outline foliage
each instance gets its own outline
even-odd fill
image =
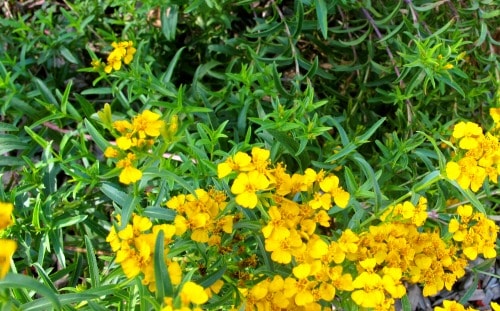
[[[405,310],[412,310],[406,287],[415,283],[426,297],[453,290],[466,273],[473,273],[476,284],[497,258],[498,175],[500,171],[500,82],[498,17],[500,8],[494,1],[327,1],[323,0],[267,1],[108,1],[88,0],[40,3],[4,1],[0,29],[0,111],[0,230],[0,307],[13,310],[82,309],[202,309],[206,310],[255,309],[304,309],[385,310],[400,302]],[[445,301],[440,310],[463,307],[474,291],[467,291],[459,302]]]

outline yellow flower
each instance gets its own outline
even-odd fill
[[[144,110],[141,114],[137,115],[132,121],[132,125],[133,131],[138,134],[139,138],[143,139],[147,136],[153,137],[157,137],[160,135],[162,127],[164,127],[165,123],[163,120],[159,120],[162,115],[149,111],[151,110]]]
[[[489,112],[495,124],[500,123],[500,108],[490,108]]]
[[[443,307],[436,307],[435,306],[434,311],[476,311],[475,309],[469,308],[465,309],[465,307],[456,301],[444,300],[443,303]]]
[[[113,128],[123,135],[124,134],[131,130],[132,130],[132,125],[129,121],[125,120],[118,120],[114,122],[113,123]]]
[[[120,43],[113,42],[111,46],[115,49],[108,55],[107,64],[104,69],[106,73],[111,73],[112,70],[119,70],[122,64],[122,60],[125,64],[129,64],[132,60],[136,50],[133,46],[133,42],[131,41],[118,42]]]
[[[223,178],[228,175],[233,171],[244,171],[242,170],[248,171],[247,167],[251,164],[252,158],[247,154],[242,152],[238,152],[232,157],[227,158],[225,162],[219,164],[217,168],[218,172],[218,178]]]
[[[8,203],[0,202],[0,230],[2,230],[13,224],[12,214],[13,210],[14,207],[12,203]]]
[[[453,134],[453,138],[460,139],[459,148],[468,150],[473,149],[477,147],[479,143],[479,137],[483,135],[482,130],[476,123],[470,122],[460,122],[454,126]]]
[[[325,192],[331,194],[334,200],[335,204],[342,208],[346,207],[349,201],[350,197],[349,193],[343,190],[339,185],[339,179],[336,175],[331,175],[324,178],[320,183],[320,188]]]
[[[265,190],[269,185],[269,180],[262,174],[257,171],[251,171],[247,173],[241,172],[234,181],[230,191],[238,196],[236,196],[236,201],[240,206],[249,208],[253,208],[257,205],[258,199],[256,192],[260,190]]]
[[[4,239],[0,239],[0,246],[1,244],[0,253],[0,279],[3,279],[9,270],[12,257],[17,247],[17,243],[15,241],[11,240]]]
[[[449,179],[455,180],[460,176],[461,172],[461,170],[460,166],[455,162],[451,161],[446,164],[446,174]]]
[[[104,156],[107,158],[114,158],[118,157],[119,153],[119,152],[116,148],[109,146],[111,147],[107,147],[104,153]]]
[[[183,305],[188,305],[191,303],[196,304],[198,305],[203,304],[208,301],[208,296],[203,287],[191,281],[187,281],[183,286],[180,294]]]
[[[132,160],[133,161],[134,161],[136,157],[133,153],[128,153],[126,158],[123,159],[117,162],[116,167],[119,168],[123,168],[119,176],[119,181],[124,184],[129,185],[127,184],[133,183],[141,179],[142,177],[142,172],[133,166]]]

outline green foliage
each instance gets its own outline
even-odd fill
[[[500,107],[500,80],[498,20],[500,9],[496,1],[348,1],[305,0],[237,1],[227,0],[163,1],[86,0],[42,3],[4,1],[0,25],[0,97],[0,202],[13,202],[15,223],[0,234],[18,241],[11,272],[0,282],[0,307],[13,310],[80,309],[160,309],[166,297],[181,296],[183,285],[192,280],[206,289],[222,279],[227,285],[207,303],[208,309],[226,309],[245,300],[237,288],[246,281],[254,285],[268,276],[291,274],[293,266],[280,266],[271,259],[261,232],[269,205],[250,211],[230,200],[222,215],[242,217],[226,240],[227,253],[183,237],[169,245],[166,232],[159,233],[154,244],[154,276],[163,281],[154,294],[137,278],[127,279],[106,239],[111,229],[123,230],[136,214],[149,217],[155,224],[173,223],[179,212],[165,208],[165,203],[177,194],[194,194],[198,188],[222,190],[233,199],[229,179],[218,178],[218,165],[239,152],[250,153],[253,147],[268,149],[271,164],[283,163],[289,173],[303,174],[308,168],[336,174],[350,196],[348,209],[332,206],[328,213],[335,225],[321,233],[326,237],[339,237],[346,228],[360,233],[367,230],[389,206],[409,200],[415,204],[422,195],[429,199],[429,213],[437,216],[426,225],[426,229],[438,228],[447,233],[447,223],[455,214],[452,197],[488,215],[498,213],[498,187],[494,181],[486,181],[479,192],[472,191],[447,178],[446,165],[456,153],[453,126],[462,119],[478,123],[485,129],[493,128],[488,109]],[[105,152],[122,137],[112,122],[132,119],[145,110],[156,112],[165,126],[149,149],[138,153],[141,175],[139,182],[128,185],[118,182],[122,167]],[[114,42],[131,41],[136,50],[132,61],[109,73],[92,65],[96,60],[106,63]],[[185,259],[182,283],[174,284],[163,255],[164,247],[169,247],[168,260]],[[345,292],[340,306],[347,310],[358,308]],[[237,262],[247,263],[252,253],[256,253],[258,265],[242,268]],[[479,275],[489,267],[473,267],[475,284]],[[404,309],[409,310],[410,299],[402,297]],[[472,289],[460,300],[465,304],[472,293]]]

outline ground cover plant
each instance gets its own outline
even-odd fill
[[[193,1],[162,1],[85,0],[81,1],[3,1],[0,28],[0,170],[0,305],[2,310],[482,310],[500,310],[498,247],[500,148],[500,68],[498,60],[500,7],[496,1],[353,1],[349,0],[241,1],[217,0]]]

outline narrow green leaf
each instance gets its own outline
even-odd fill
[[[328,28],[327,13],[327,9],[326,2],[323,0],[314,0],[318,22],[318,25],[321,31],[322,35],[325,40],[328,38]]]
[[[289,99],[293,99],[294,98],[293,94],[290,93],[286,91],[281,83],[280,75],[279,74],[277,70],[277,66],[276,63],[273,63],[272,67],[273,79],[275,83],[276,88],[277,88],[279,93],[283,96]]]
[[[403,311],[411,311],[412,309],[410,301],[407,295],[405,294],[401,299],[401,300]]]
[[[68,48],[64,47],[60,48],[60,50],[61,55],[65,58],[65,59],[71,63],[75,64],[79,64],[79,63],[78,59],[74,56]]]
[[[24,129],[38,144],[44,148],[44,149],[48,147],[50,143],[48,142],[28,127],[26,126],[25,125]]]
[[[401,5],[403,2],[403,0],[399,0],[397,4],[391,12],[381,20],[376,20],[374,21],[377,26],[382,26],[388,23],[389,22],[393,21],[396,14],[400,14],[400,9]]]
[[[155,245],[154,260],[154,271],[156,282],[156,296],[158,301],[163,301],[165,296],[172,297],[173,293],[173,287],[166,265],[164,255],[164,233],[161,229],[157,237]]]
[[[111,184],[107,183],[103,183],[100,189],[107,197],[121,207],[125,206],[127,201],[130,200],[130,195],[118,189],[118,188]]]
[[[0,131],[5,132],[14,131],[16,132],[20,130],[15,126],[9,123],[0,122]]]
[[[294,31],[293,30],[292,38],[297,39],[298,37],[302,32],[302,28],[304,17],[304,10],[303,6],[302,1],[295,1],[295,15],[297,19],[297,22]]]
[[[423,179],[413,185],[413,192],[417,193],[423,191],[428,190],[430,186],[434,184],[438,181],[442,179],[442,176],[440,170],[435,170],[435,171],[428,173]]]
[[[67,112],[68,100],[70,93],[72,85],[72,80],[69,80],[62,97],[61,100],[61,111],[64,115]]]
[[[413,7],[416,11],[421,12],[425,12],[433,9],[442,5],[447,2],[449,1],[447,0],[442,0],[438,1],[428,2],[420,6],[417,6],[413,5]]]
[[[227,265],[225,263],[222,259],[222,257],[220,257],[220,258],[211,268],[211,269],[215,269],[215,272],[206,276],[197,283],[205,288],[207,288],[214,284],[217,280],[221,279],[227,269]]]
[[[190,193],[195,193],[195,189],[193,188],[191,184],[190,184],[180,177],[172,172],[167,170],[161,170],[158,174],[158,176],[162,176],[162,178],[164,178],[168,180],[173,181],[177,184],[181,186],[185,189]]]
[[[355,163],[361,168],[368,180],[375,194],[375,200],[374,213],[377,213],[379,208],[381,207],[382,201],[382,196],[379,184],[375,173],[370,165],[361,155],[356,153],[352,158]]]
[[[374,124],[363,134],[357,137],[356,137],[355,141],[358,142],[365,143],[363,142],[368,142],[369,139],[382,124],[386,119],[385,117],[384,117],[380,119]]]
[[[149,207],[144,210],[144,215],[150,218],[155,219],[160,219],[168,221],[172,221],[176,218],[174,217],[178,214],[175,211],[168,208],[158,207]]]
[[[51,245],[57,259],[60,263],[60,265],[64,268],[66,267],[66,263],[64,251],[64,243],[62,235],[62,230],[58,229],[53,230],[49,231],[48,235],[50,239]]]
[[[56,99],[52,93],[44,82],[38,78],[34,77],[33,81],[37,87],[37,88],[46,102],[51,104],[58,108],[59,108],[59,105]]]
[[[88,215],[75,215],[77,216],[65,217],[59,220],[55,221],[54,226],[54,228],[61,228],[71,226],[84,221],[86,218],[87,220]],[[68,215],[63,215],[66,216]]]
[[[175,39],[177,29],[178,11],[178,5],[171,5],[167,8],[161,8],[160,14],[161,24],[161,29],[163,34],[167,40],[167,41],[171,41]]]
[[[30,146],[26,143],[26,139],[23,139],[18,136],[9,134],[2,134],[4,135],[0,135],[0,154],[4,154],[10,151],[15,150],[23,150],[28,148]],[[37,137],[41,139],[42,138],[35,134]]]
[[[87,130],[93,140],[102,151],[105,151],[108,146],[110,146],[110,144],[100,133],[92,124],[88,119],[84,119],[84,123]]]
[[[351,41],[344,41],[340,40],[338,41],[341,46],[349,47],[353,46],[358,45],[363,42],[365,42],[365,40],[370,33],[369,31],[366,31],[358,38]]]
[[[462,297],[460,298],[459,303],[465,305],[473,295],[476,290],[477,290],[478,286],[479,279],[478,274],[479,273],[475,272],[473,274],[473,281],[471,285],[470,283],[468,288]]]
[[[35,262],[31,265],[36,269],[38,274],[42,280],[43,283],[55,293],[57,293],[57,289],[44,269],[38,262]]]
[[[170,82],[174,69],[185,47],[183,47],[178,50],[177,51],[172,59],[171,59],[166,71],[163,75],[162,80],[165,84],[166,83]]]
[[[20,274],[8,273],[4,279],[0,280],[0,289],[5,290],[16,288],[20,288],[33,290],[38,294],[45,296],[50,304],[49,308],[44,310],[54,309],[59,310],[61,309],[61,303],[54,291],[49,288],[38,281],[30,277]],[[22,308],[22,310],[28,310],[23,308]],[[43,310],[42,308],[37,310]]]
[[[313,63],[310,67],[308,71],[305,75],[305,77],[311,78],[315,75],[319,65],[318,57],[316,56],[314,59]]]
[[[93,88],[87,89],[81,92],[80,94],[83,95],[108,95],[112,94],[112,88],[108,87],[102,87],[98,88]]]
[[[85,242],[87,253],[86,252],[87,260],[87,265],[89,269],[89,275],[92,288],[96,288],[100,286],[100,275],[98,266],[97,262],[93,245],[88,236],[85,236]]]

